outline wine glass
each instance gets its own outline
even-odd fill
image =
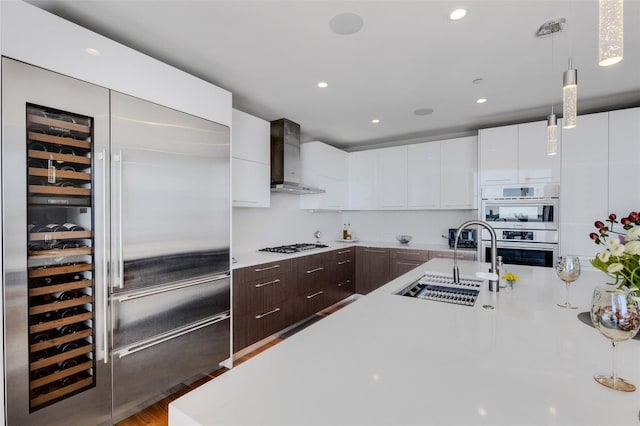
[[[616,369],[616,351],[617,343],[634,337],[640,327],[640,312],[637,304],[626,292],[607,287],[599,287],[594,290],[591,308],[591,319],[596,329],[612,342],[613,351],[611,376],[595,376],[594,379],[599,383],[612,389],[628,392],[632,392],[636,389],[634,385],[617,376]]]
[[[566,293],[565,302],[557,305],[561,307],[571,309],[577,309],[577,306],[571,305],[569,301],[569,286],[573,281],[577,280],[580,274],[580,262],[578,256],[559,256],[555,268],[557,274],[562,281],[564,281],[566,288]]]

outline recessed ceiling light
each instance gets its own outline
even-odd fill
[[[372,118],[371,123],[376,124],[380,123],[380,120],[378,119],[373,119]]]
[[[86,49],[85,47],[85,52],[91,55],[96,56],[100,55],[100,53],[97,49],[89,47],[87,47]]]
[[[413,113],[416,115],[423,116],[428,115],[433,113],[435,111],[431,108],[419,108],[421,109],[416,109]]]
[[[341,35],[350,35],[354,34],[358,32],[362,29],[363,25],[363,18],[355,13],[349,12],[345,12],[336,15],[330,20],[329,25],[330,29],[334,32]]]
[[[482,104],[487,102],[487,99],[485,98],[478,98],[475,103]]]
[[[319,82],[318,82],[317,86],[320,88],[324,88],[328,87],[328,83],[323,81]]]
[[[451,20],[459,20],[466,16],[467,12],[466,9],[460,8],[454,10],[450,13],[449,18]]]

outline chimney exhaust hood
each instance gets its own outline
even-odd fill
[[[271,122],[271,191],[276,192],[300,195],[301,194],[315,194],[327,192],[325,190],[311,187],[300,182],[300,125],[284,118]]]

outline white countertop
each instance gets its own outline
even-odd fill
[[[568,311],[555,305],[564,300],[564,287],[551,268],[507,266],[502,270],[518,273],[522,280],[512,292],[489,293],[484,285],[475,306],[467,307],[393,295],[427,270],[450,273],[452,260],[436,259],[402,276],[171,403],[169,409],[169,425],[440,425],[444,424],[517,425],[521,424],[588,425],[639,424],[640,392],[626,393],[608,389],[593,381],[593,374],[611,373],[611,344],[593,328],[576,319],[577,312],[588,311],[593,287],[606,281],[602,272],[586,271],[572,287],[572,301],[581,309]],[[640,388],[640,341],[632,340],[618,346],[618,374]],[[470,275],[487,265],[461,261],[461,274]],[[495,305],[493,311],[482,307],[486,304]]]
[[[321,241],[321,243],[329,246],[326,248],[314,249],[296,253],[286,254],[256,251],[246,252],[234,252],[233,257],[237,262],[232,264],[232,269],[237,269],[245,267],[287,259],[315,254],[347,247],[358,246],[405,249],[424,250],[453,251],[446,242],[439,244],[418,243],[400,244],[399,242],[363,241],[357,240],[348,242],[332,241]],[[458,248],[460,252],[476,251],[476,249],[472,249]]]

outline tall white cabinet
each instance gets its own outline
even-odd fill
[[[270,207],[270,123],[259,118],[235,109],[232,110],[232,130],[231,135],[232,145],[232,206],[237,207]]]
[[[546,151],[547,131],[547,121],[539,121],[528,123],[479,130],[480,142],[479,160],[480,164],[480,182],[481,186],[498,185],[549,183],[560,183],[560,155],[549,156]]]
[[[399,210],[406,209],[407,205],[407,146],[399,146],[374,150],[377,155],[376,190],[377,196],[376,208],[380,210]]]
[[[300,196],[300,208],[318,210],[344,210],[348,208],[349,166],[349,153],[319,141],[302,144],[300,148],[301,162],[301,181],[313,187],[324,189],[326,193],[316,194],[305,194]]]
[[[413,144],[408,146],[408,164],[407,168],[408,174],[408,209],[436,209],[440,207],[441,185],[441,143],[437,141],[427,143]]]
[[[371,210],[376,208],[377,201],[376,192],[376,179],[378,164],[378,156],[376,150],[368,150],[349,153],[349,208],[353,210]]]
[[[589,233],[596,231],[593,225],[596,220],[604,220],[608,215],[608,193],[609,189],[608,176],[608,150],[609,116],[607,112],[580,116],[578,127],[563,131],[561,148],[562,180],[560,192],[560,255],[577,255],[585,257],[593,257],[600,249],[589,237]]]
[[[609,117],[609,210],[621,216],[625,216],[630,212],[640,210],[640,108],[633,108],[624,110],[610,111]]]

